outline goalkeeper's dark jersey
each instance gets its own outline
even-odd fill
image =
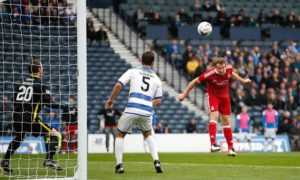
[[[32,75],[27,78],[26,79],[22,84],[18,84],[15,86],[14,95],[14,113],[23,113],[30,114],[32,118],[28,119],[29,118],[24,118],[20,119],[20,121],[27,122],[35,121],[38,117],[38,113],[40,112],[42,106],[45,105],[50,106],[51,99],[50,92],[50,87],[47,85],[42,83],[41,79],[39,77],[35,76]]]

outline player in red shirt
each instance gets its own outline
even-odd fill
[[[232,66],[227,64],[225,58],[216,58],[214,63],[214,67],[209,69],[198,77],[191,81],[183,92],[183,93],[178,96],[179,100],[182,101],[197,84],[203,83],[207,83],[207,93],[208,107],[210,111],[209,133],[210,137],[211,145],[211,152],[220,151],[220,146],[216,144],[216,135],[217,127],[216,129],[218,118],[220,112],[222,122],[224,135],[226,139],[228,146],[227,156],[235,156],[236,152],[234,151],[233,146],[232,133],[230,125],[230,115],[231,111],[230,108],[229,85],[229,79],[237,80],[244,84],[245,83],[249,83],[252,81],[249,79],[244,79],[234,72]]]

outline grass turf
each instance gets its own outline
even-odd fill
[[[164,170],[164,174],[156,174],[154,169],[152,160],[150,154],[129,154],[125,153],[123,160],[123,165],[125,170],[125,174],[114,175],[115,158],[113,154],[88,154],[88,179],[104,180],[117,179],[160,179],[167,180],[182,179],[186,180],[191,179],[262,179],[299,179],[300,175],[300,153],[239,153],[237,157],[228,157],[223,153],[174,153],[170,154],[164,153],[159,154],[162,165]],[[15,170],[13,174],[15,177],[32,179],[37,178],[45,178],[46,174],[51,177],[72,176],[74,172],[74,168],[76,164],[76,156],[72,155],[63,155],[59,154],[59,164],[64,167],[68,167],[67,169],[59,172],[48,170],[42,167],[43,159],[40,155],[39,161],[36,155],[23,155],[21,161],[17,154],[12,161],[12,166]],[[9,179],[9,175],[0,171],[0,179]],[[18,171],[18,165],[22,168]],[[30,178],[27,177],[29,174]]]
[[[164,170],[164,174],[156,174],[153,167],[152,160],[149,154],[125,154],[123,165],[125,170],[125,174],[119,175],[113,175],[113,169],[115,164],[113,155],[102,154],[92,158],[89,158],[89,177],[91,178],[98,177],[98,179],[120,179],[122,175],[122,179],[181,179],[265,179],[299,179],[300,175],[300,164],[299,157],[300,153],[241,153],[236,157],[228,157],[223,153],[213,153],[215,154],[205,153],[190,154],[160,154],[160,158]]]

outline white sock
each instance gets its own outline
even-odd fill
[[[115,156],[117,163],[117,165],[122,163],[122,160],[124,148],[124,138],[116,138],[115,143]]]
[[[145,152],[148,152],[147,145],[147,144],[146,140],[143,140],[143,147]]]
[[[152,135],[151,135],[147,137],[146,140],[148,144],[148,146],[150,150],[151,155],[154,161],[155,160],[159,160],[158,155],[156,142]]]

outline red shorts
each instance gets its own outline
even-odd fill
[[[211,111],[209,112],[214,112],[218,111],[219,112],[223,115],[230,115],[231,111],[231,107],[230,98],[229,96],[225,97],[217,96],[206,94],[207,95],[208,109]]]
[[[67,125],[65,129],[65,133],[68,134],[70,133],[72,135],[76,135],[77,133],[77,125]]]

